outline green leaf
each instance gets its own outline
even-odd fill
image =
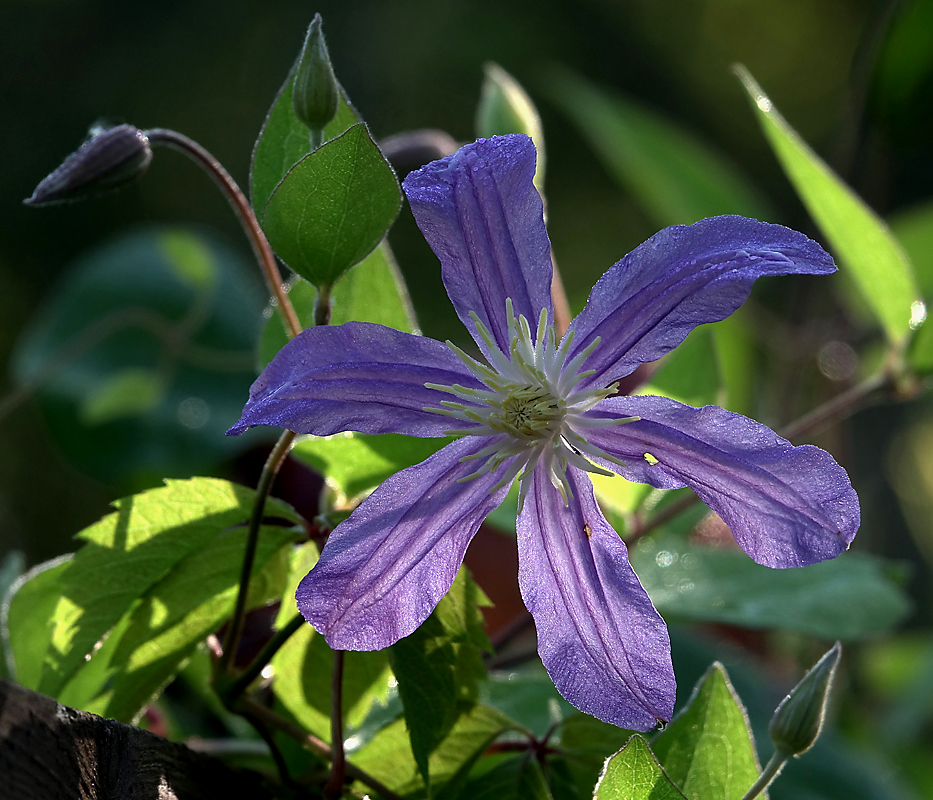
[[[891,344],[901,343],[910,332],[911,306],[920,298],[908,257],[882,220],[815,154],[780,114],[748,71],[738,66],[737,72],[751,99],[766,138],[799,196],[844,268],[848,271],[863,298],[877,319]]]
[[[911,328],[919,329],[911,345],[910,362],[913,367],[924,374],[933,371],[933,323],[926,320],[930,306],[933,301],[933,203],[927,203],[899,214],[889,220],[892,231],[906,251],[914,267],[917,279],[925,304],[915,303],[912,309]]]
[[[431,754],[445,739],[462,713],[477,701],[478,682],[486,675],[481,653],[492,649],[485,634],[480,606],[489,605],[488,600],[463,567],[450,589],[431,615],[416,631],[390,647],[390,660],[397,682],[414,755],[426,784],[430,783],[428,765]]]
[[[757,192],[738,172],[730,162],[675,124],[629,100],[596,88],[582,78],[565,71],[556,71],[549,76],[550,95],[577,126],[613,177],[635,197],[655,222],[662,226],[691,223],[703,218],[723,214],[738,214],[763,219],[771,216],[768,208]]]
[[[515,669],[495,671],[479,685],[479,697],[482,702],[495,708],[507,715],[517,723],[531,730],[539,737],[543,737],[553,725],[568,717],[575,716],[579,713],[560,695],[540,661],[536,660]],[[604,752],[599,765],[608,753]]]
[[[343,496],[336,499],[335,506],[344,506],[360,497],[400,470],[421,462],[449,443],[450,439],[418,438],[395,434],[372,435],[349,432],[326,437],[305,437],[292,449],[292,455],[326,476],[329,487]]]
[[[585,714],[578,712],[567,717],[558,728],[560,754],[567,770],[569,780],[581,797],[589,797],[593,792],[594,779],[601,773],[609,757],[625,745],[631,737],[631,732],[616,727]]]
[[[888,573],[892,571],[879,559],[856,553],[846,553],[836,559],[801,568],[778,570],[758,565],[739,550],[691,548],[678,537],[653,537],[639,542],[632,552],[632,563],[656,607],[666,618],[696,621],[714,621],[754,628],[790,630],[826,639],[854,640],[885,631],[896,624],[909,610],[910,605],[903,591]]]
[[[760,770],[745,710],[735,693],[722,666],[716,662],[699,681],[686,707],[652,743],[654,753],[669,778],[691,800],[740,800],[758,778]]]
[[[263,211],[262,225],[274,250],[290,268],[317,286],[330,286],[349,269],[360,262],[376,248],[395,219],[401,207],[401,191],[393,171],[363,124],[359,123],[306,156],[289,171],[272,193]]]
[[[40,683],[44,658],[52,635],[52,629],[49,624],[61,595],[60,582],[73,557],[69,554],[37,565],[19,578],[10,588],[0,609],[0,633],[3,639],[7,665],[10,676],[20,684],[31,689],[37,689]]]
[[[166,577],[153,586],[129,615],[128,628],[108,662],[114,674],[103,715],[130,723],[175,675],[200,643],[229,617],[234,607],[247,536],[246,529],[240,528],[222,532],[178,563]],[[296,538],[295,532],[289,528],[265,526],[260,529],[246,608],[254,608],[279,597],[283,588],[288,547]]]
[[[52,630],[38,691],[55,696],[94,651],[96,646],[130,608],[183,560],[226,529],[243,523],[251,512],[255,491],[218,479],[197,478],[186,481],[168,481],[166,486],[116,501],[116,511],[77,535],[85,543],[60,577],[58,586],[59,594],[52,620]],[[286,504],[271,499],[267,504],[267,514],[297,523],[301,518]]]
[[[370,255],[336,282],[331,293],[332,312],[331,325],[337,325],[352,321],[372,322],[411,333],[420,333],[408,292],[388,243],[385,239]],[[312,284],[297,278],[288,287],[289,297],[304,328],[314,324],[314,307],[318,292]],[[280,316],[276,314],[270,316],[264,329],[260,349],[260,367],[264,367],[289,340]]]
[[[649,383],[638,389],[637,394],[664,396],[692,406],[700,406],[719,403],[721,382],[713,335],[714,325],[695,328],[678,348],[664,357],[658,370],[651,378]]]
[[[214,470],[217,464],[257,441],[256,436],[226,437],[223,433],[236,421],[255,375],[255,349],[261,329],[264,299],[254,272],[239,253],[212,235],[176,228],[154,226],[120,236],[80,258],[69,270],[19,341],[14,354],[14,374],[19,386],[37,389],[41,409],[54,440],[73,463],[89,474],[127,490],[140,485],[152,485],[167,475],[189,475]]]
[[[428,765],[434,796],[454,799],[459,795],[460,789],[466,782],[471,767],[494,740],[515,726],[509,718],[497,711],[482,705],[476,705],[461,715],[440,744],[431,754]],[[366,745],[353,755],[354,763],[398,793],[410,798],[422,798],[428,796],[420,771],[412,753],[404,720],[397,720],[382,730]]]
[[[250,184],[252,205],[256,213],[260,215],[273,191],[289,170],[300,160],[310,152],[310,133],[306,125],[297,117],[292,100],[292,90],[297,60],[270,109],[254,148],[251,166]],[[325,128],[323,140],[327,141],[343,133],[352,125],[361,121],[341,88],[337,115]]]
[[[331,685],[333,653],[324,640],[310,625],[303,625],[276,654],[272,662],[275,673],[275,696],[303,728],[330,743]],[[391,679],[387,650],[368,652],[345,652],[343,679],[343,714],[348,734],[361,725],[375,702],[385,702]],[[299,582],[317,562],[317,547],[310,542],[295,549],[292,554],[290,571],[282,598],[282,608],[274,626],[281,630],[297,613],[295,591]]]
[[[620,751],[606,761],[605,766],[596,786],[593,800],[682,800],[684,796],[666,775],[646,742],[641,736],[634,735]]]
[[[455,796],[454,800],[531,800],[552,800],[552,794],[540,762],[529,748],[529,752],[504,758],[485,769],[485,762],[493,760],[487,757],[483,758],[471,775],[469,780]],[[549,762],[549,766],[553,761],[553,757]]]

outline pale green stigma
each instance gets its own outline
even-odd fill
[[[429,388],[448,393],[465,402],[443,401],[440,408],[423,409],[470,423],[469,427],[448,431],[449,435],[491,437],[490,445],[463,460],[482,460],[483,464],[477,471],[461,480],[468,481],[503,467],[503,472],[493,491],[509,484],[518,477],[521,481],[520,508],[530,487],[530,479],[536,465],[541,462],[566,506],[572,494],[567,475],[568,464],[588,472],[608,475],[613,474],[591,462],[591,458],[618,463],[616,459],[588,442],[583,433],[588,429],[623,424],[638,418],[612,419],[585,415],[601,401],[617,392],[617,383],[604,388],[575,389],[580,382],[595,373],[581,369],[600,342],[598,337],[571,359],[567,360],[574,338],[574,331],[568,332],[559,343],[546,309],[540,312],[535,336],[524,316],[515,317],[511,300],[507,298],[506,305],[509,340],[508,353],[503,352],[489,330],[474,312],[470,315],[486,348],[489,365],[479,362],[448,341],[449,346],[486,389],[473,389],[458,385],[425,384]]]

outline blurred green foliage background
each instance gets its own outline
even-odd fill
[[[663,225],[616,183],[554,97],[556,69],[571,71],[668,119],[730,160],[770,204],[770,218],[820,238],[760,130],[731,64],[744,63],[797,131],[883,218],[905,218],[919,208],[909,245],[928,306],[933,284],[933,191],[933,0],[790,0],[776,4],[744,0],[507,0],[491,3],[439,0],[277,2],[169,0],[156,4],[129,4],[115,0],[4,0],[0,16],[0,361],[7,366],[20,333],[80,256],[123,232],[147,224],[193,224],[211,232],[250,269],[250,251],[225,202],[205,176],[179,156],[160,150],[145,179],[100,200],[36,211],[21,204],[38,182],[81,142],[89,125],[99,119],[180,130],[208,148],[245,188],[253,143],[314,13],[321,12],[336,74],[377,139],[415,128],[441,128],[463,143],[474,138],[474,116],[486,61],[497,62],[521,82],[541,111],[547,148],[548,226],[572,306],[578,310],[601,272]],[[929,639],[933,593],[933,406],[925,399],[868,409],[816,439],[847,467],[862,501],[863,528],[854,548],[907,561],[915,607],[905,635],[877,650],[865,648],[852,691],[870,689],[868,705],[848,720],[850,738],[870,738],[869,717],[892,745],[933,739],[933,651]],[[104,514],[111,499],[159,481],[161,474],[95,472],[73,454],[95,446],[94,424],[53,430],[37,403],[27,399],[0,419],[0,553],[22,549],[29,565],[72,549],[71,535]],[[390,238],[425,333],[440,339],[462,335],[443,292],[437,264],[405,209]],[[803,304],[798,283],[759,286],[755,297],[765,306],[801,316],[816,306],[832,328],[815,332],[821,342],[843,341],[869,361],[874,333],[859,327],[858,311],[826,312],[839,288],[822,288],[822,304]],[[772,353],[801,346],[786,362],[822,377],[810,397],[821,400],[845,389],[856,376],[819,360],[817,349],[773,331]],[[802,411],[767,397],[761,421],[780,427]],[[177,475],[206,470],[228,474],[223,463],[193,451]],[[910,756],[901,766],[923,787],[922,758]],[[0,406],[17,390],[7,368],[0,378]],[[221,429],[236,421],[232,406],[216,421]]]

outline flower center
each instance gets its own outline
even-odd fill
[[[548,324],[546,308],[541,310],[535,338],[524,316],[515,317],[511,300],[506,299],[510,345],[508,354],[502,352],[489,331],[474,312],[470,314],[489,355],[489,366],[477,361],[451,343],[446,343],[486,389],[473,389],[457,385],[425,384],[429,388],[449,393],[467,402],[442,401],[441,408],[423,409],[472,423],[471,427],[447,431],[449,435],[495,437],[490,445],[463,460],[484,460],[483,466],[463,480],[469,480],[494,471],[507,462],[502,478],[490,491],[495,491],[521,475],[520,505],[530,486],[530,476],[539,460],[544,461],[552,483],[567,502],[572,493],[566,475],[567,464],[572,464],[586,471],[607,475],[611,473],[593,464],[586,455],[614,461],[612,457],[588,443],[580,430],[623,423],[637,418],[614,420],[583,418],[587,411],[616,391],[617,383],[605,388],[575,390],[576,385],[594,372],[579,370],[598,345],[598,338],[572,359],[566,360],[573,341],[573,330],[558,344],[553,326]]]

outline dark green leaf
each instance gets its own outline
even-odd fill
[[[330,286],[349,269],[360,262],[376,248],[395,219],[401,206],[401,192],[393,171],[370,136],[364,124],[359,123],[306,156],[289,171],[272,193],[262,213],[263,228],[276,252],[289,267],[317,286]]]
[[[271,107],[253,151],[250,181],[252,206],[259,216],[275,188],[293,166],[310,152],[310,141],[309,130],[296,115],[292,99],[292,91],[296,62]],[[349,103],[345,93],[341,88],[337,116],[325,127],[324,140],[328,141],[362,120]]]
[[[740,800],[758,778],[760,769],[745,710],[735,693],[722,666],[716,662],[697,685],[686,707],[652,743],[653,751],[668,777],[691,800]]]
[[[167,227],[150,228],[124,235],[85,256],[72,267],[19,342],[14,357],[14,372],[19,385],[38,389],[38,397],[53,437],[70,459],[88,473],[121,486],[151,485],[166,475],[187,475],[208,470],[257,439],[223,436],[238,417],[254,376],[254,355],[262,320],[263,299],[251,270],[239,254],[212,236]]]
[[[255,494],[253,490],[217,479],[198,478],[185,481],[169,481],[166,486],[116,501],[116,511],[77,535],[85,544],[61,576],[58,584],[59,598],[54,611],[51,634],[39,690],[54,696],[93,652],[95,647],[129,609],[184,559],[228,528],[242,524],[249,516]],[[267,503],[267,514],[299,523],[299,516],[287,505],[274,500]]]
[[[884,223],[809,147],[780,114],[748,71],[740,67],[738,73],[750,97],[766,138],[802,201],[828,241],[834,253],[851,276],[861,295],[874,314],[891,344],[901,342],[909,334],[913,303],[920,299],[910,262],[903,250]]]
[[[408,292],[387,241],[383,241],[366,259],[339,279],[332,289],[331,302],[333,309],[330,324],[337,325],[350,321],[372,322],[412,333],[419,332]],[[314,319],[314,306],[318,292],[309,282],[296,278],[288,288],[289,297],[303,327],[312,326]],[[287,342],[288,337],[279,315],[271,315],[267,322],[262,336],[260,352],[260,367],[264,367]]]
[[[485,757],[472,773],[469,780],[452,800],[525,800],[529,798],[533,800],[552,800],[552,795],[542,767],[531,749],[526,753],[501,758],[484,769],[486,761],[494,762],[493,758]]]
[[[491,673],[488,680],[482,682],[479,687],[481,701],[497,709],[507,715],[517,723],[542,736],[556,723],[567,717],[577,715],[576,709],[560,695],[540,661],[536,660],[513,670],[504,670]]]
[[[462,713],[476,702],[478,682],[486,676],[481,652],[492,650],[483,629],[483,618],[479,608],[490,603],[463,567],[451,588],[428,619],[413,633],[390,647],[390,661],[397,680],[413,752],[426,784],[429,784],[428,764],[431,754],[444,741]]]
[[[645,740],[636,734],[620,751],[607,761],[595,789],[594,800],[682,800],[684,796],[665,774]]]
[[[567,782],[575,788],[576,795],[580,797],[590,797],[596,780],[610,756],[624,746],[631,736],[631,732],[612,726],[586,714],[577,712],[567,717],[556,730],[559,737],[559,752],[567,774]]]
[[[632,563],[658,610],[666,617],[685,620],[721,622],[755,628],[776,628],[796,631],[826,639],[856,639],[885,631],[898,622],[909,610],[909,603],[903,591],[889,575],[884,562],[863,554],[847,553],[833,560],[797,569],[775,570],[756,564],[743,553],[737,550],[692,548],[676,537],[652,537],[633,548]]]
[[[772,215],[756,191],[726,159],[674,124],[629,100],[600,90],[572,73],[560,71],[552,74],[549,82],[551,96],[568,115],[602,160],[610,174],[638,200],[656,223],[663,226],[690,223],[706,217],[733,213],[763,219]]]

